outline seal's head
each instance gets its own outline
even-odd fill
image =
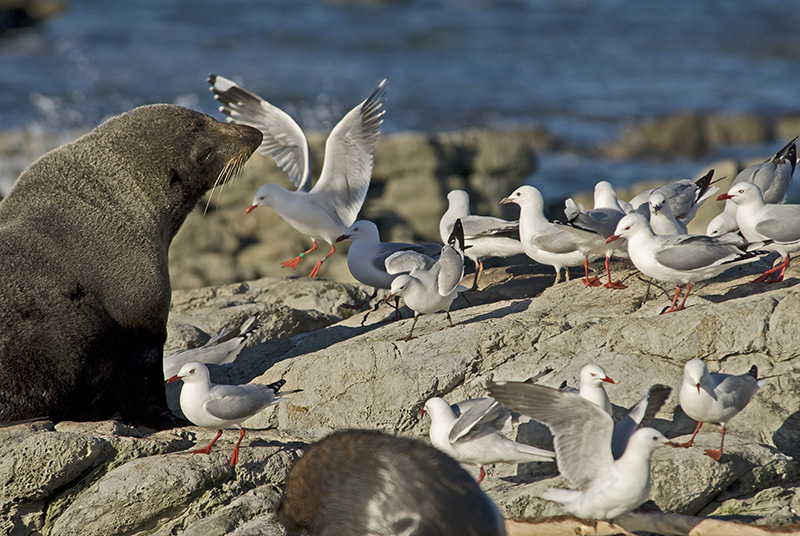
[[[107,121],[89,135],[112,144],[111,156],[127,162],[138,161],[140,168],[139,172],[128,176],[139,183],[135,185],[119,185],[127,190],[128,186],[142,190],[157,207],[167,207],[177,224],[173,230],[173,235],[188,213],[209,189],[223,184],[239,173],[242,167],[262,141],[260,130],[244,125],[223,123],[201,113],[182,107],[164,104],[155,104],[137,108]],[[149,155],[147,161],[143,161],[141,154]],[[130,163],[124,166],[130,171]]]

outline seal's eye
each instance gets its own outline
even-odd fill
[[[200,153],[200,155],[196,158],[197,162],[201,164],[204,164],[210,160],[212,155],[213,155],[213,148],[209,148]]]
[[[171,170],[172,173],[170,179],[170,184],[173,185],[171,184],[182,183],[181,178],[177,171],[173,169],[174,170]]]

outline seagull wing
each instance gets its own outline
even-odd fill
[[[391,254],[386,258],[384,264],[388,274],[412,273],[418,270],[430,270],[434,265],[436,261],[432,258],[424,254],[409,250],[402,250]]]
[[[272,156],[283,171],[287,173],[290,179],[299,191],[308,191],[311,186],[310,176],[311,172],[309,147],[306,137],[299,125],[285,112],[253,93],[243,88],[227,78],[211,75],[209,79],[214,96],[221,104],[220,110],[227,116],[230,122],[247,125],[259,129],[262,133],[262,142],[258,149],[261,154]]]
[[[468,401],[466,405],[456,407],[462,412],[449,434],[449,439],[451,443],[465,437],[497,432],[503,429],[505,422],[510,418],[510,412],[499,404],[496,400],[487,397]]]
[[[264,385],[253,384],[249,385],[214,385],[210,392],[210,397],[204,404],[204,409],[219,419],[238,421],[244,420],[254,415],[266,407],[279,401],[271,387]]]
[[[560,471],[574,487],[584,485],[597,477],[612,466],[611,440],[613,429],[613,421],[605,411],[576,393],[564,392],[544,386],[519,382],[489,383],[489,394],[503,404],[547,425],[553,434],[557,463]]]
[[[612,453],[615,459],[619,459],[624,452],[630,437],[640,426],[645,426],[650,423],[661,408],[669,396],[672,390],[669,386],[657,384],[651,387],[635,406],[631,408],[627,414],[618,422],[614,428],[612,439]]]
[[[346,227],[354,222],[366,196],[371,177],[373,165],[373,154],[384,112],[383,105],[386,99],[388,80],[384,79],[367,99],[347,113],[331,132],[326,142],[325,159],[321,174],[311,193],[325,199],[325,204],[331,206]]]
[[[655,253],[656,260],[663,265],[674,270],[687,271],[699,269],[737,259],[744,254],[741,250],[726,241],[721,241],[714,238],[700,235],[671,236],[663,240],[662,245]]]

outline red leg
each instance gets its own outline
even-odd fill
[[[722,454],[725,434],[725,426],[723,423],[721,431],[721,441],[719,450],[708,449],[703,452],[716,461],[720,459]]]
[[[454,324],[450,315],[449,311],[446,311],[446,315],[448,322],[449,320],[450,327],[455,327],[455,324]]]
[[[477,483],[480,484],[484,479],[486,475],[486,474],[485,470],[483,466],[480,466],[479,477],[478,475]]]
[[[222,434],[223,430],[219,429],[217,434],[214,438],[205,448],[195,450],[189,452],[191,453],[198,453],[209,454],[213,446]]]
[[[585,257],[584,262],[585,274],[585,278],[581,279],[584,285],[593,287],[602,285],[597,277],[589,277],[588,264],[588,257]]]
[[[415,314],[412,324],[411,329],[407,337],[400,340],[406,341],[406,342],[411,340],[416,337],[413,337],[413,330],[418,319],[418,315]]]
[[[604,286],[605,288],[618,289],[624,289],[628,286],[618,281],[612,281],[610,273],[610,261],[609,257],[606,257],[605,262],[605,266],[608,278],[608,282]]]
[[[692,288],[691,282],[687,282],[686,289],[686,291],[682,300],[681,303],[677,309],[677,310],[681,310],[684,309],[686,301],[690,292]]]
[[[472,287],[470,290],[477,291],[479,287],[478,286],[480,276],[483,270],[483,264],[481,259],[475,260],[476,267],[476,271]]]
[[[680,294],[680,286],[676,284],[675,294],[672,302],[670,307],[665,311],[662,314],[673,312],[677,310],[675,306],[677,302],[677,300]]]
[[[752,281],[751,283],[760,283],[768,280],[769,283],[779,282],[783,280],[783,278],[785,271],[789,264],[790,258],[791,257],[787,256],[782,263],[766,271],[760,276]],[[769,276],[780,269],[779,275],[774,278],[770,279]]]
[[[693,445],[696,436],[703,423],[702,422],[698,422],[693,434],[688,442],[678,444],[679,447],[683,448],[687,448]]]
[[[324,261],[333,254],[335,253],[335,245],[332,245],[329,253],[324,257],[318,261],[310,273],[308,277],[314,278],[316,277]]]
[[[239,454],[239,446],[245,434],[244,428],[240,428],[240,434],[239,438],[234,447],[232,457],[230,463],[231,468],[238,462]]]
[[[318,246],[314,239],[312,247],[308,250],[300,254],[296,257],[288,261],[282,262],[282,267],[288,267],[294,269],[298,266],[301,260],[308,254],[316,250]]]

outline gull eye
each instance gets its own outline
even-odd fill
[[[737,192],[741,194],[744,193],[744,189],[741,189]]]
[[[353,231],[354,232],[358,232],[359,229],[358,228],[354,228]]]
[[[195,369],[191,369],[189,372],[190,375],[195,373]]]

